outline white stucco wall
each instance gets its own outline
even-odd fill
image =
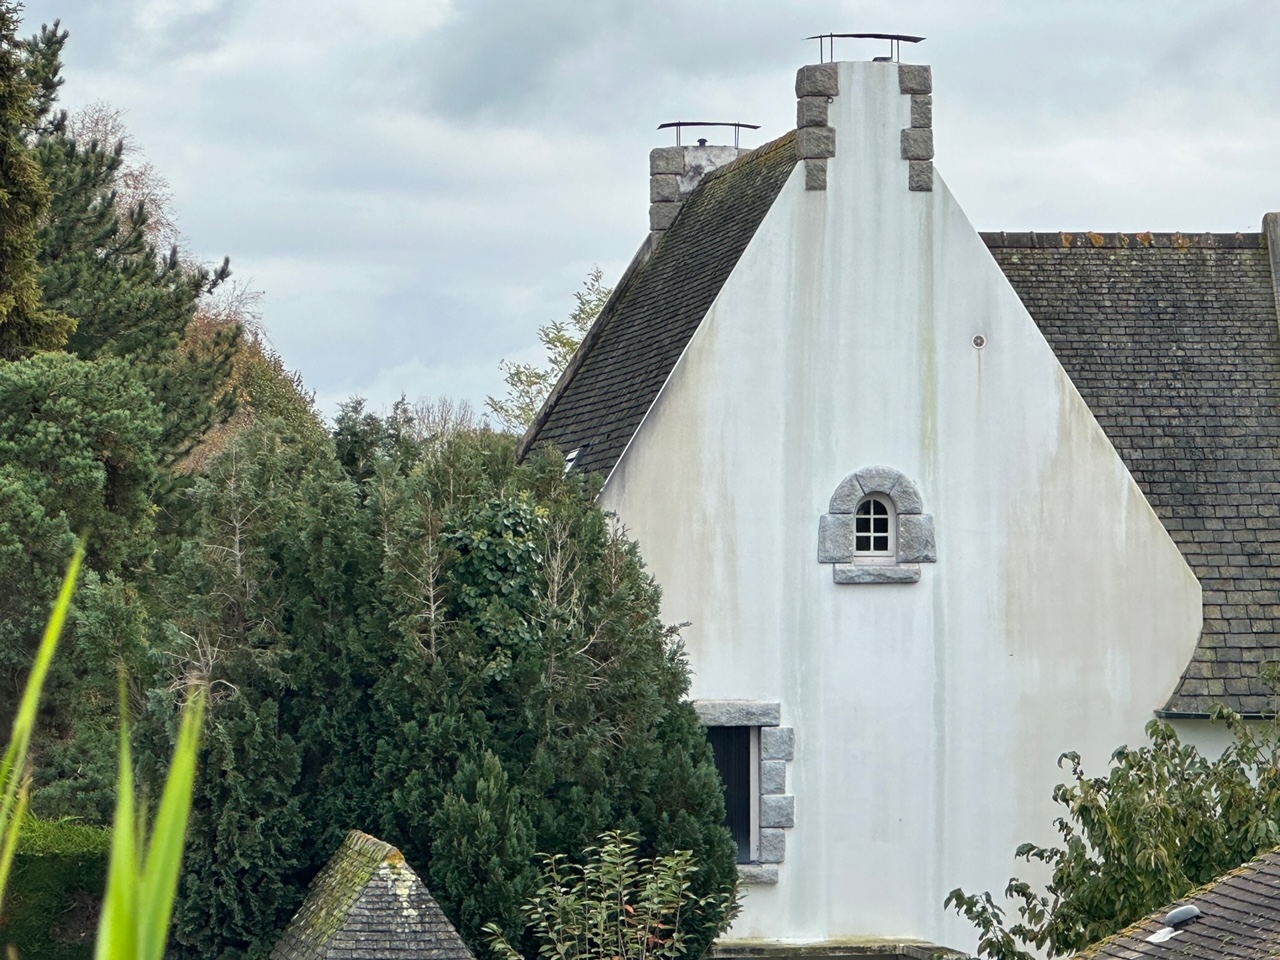
[[[1133,742],[1172,689],[1200,631],[1200,587],[940,177],[931,193],[909,192],[898,132],[909,123],[909,97],[900,94],[894,64],[841,64],[840,93],[831,108],[838,144],[826,191],[806,191],[798,164],[603,491],[602,504],[620,514],[664,590],[664,617],[685,622],[696,697],[777,700],[797,739],[788,788],[797,803],[777,886],[751,886],[731,937],[803,940],[856,936],[911,936],[972,948],[972,928],[941,908],[951,888],[1003,891],[1019,841],[1052,839],[1051,787],[1063,778],[1054,761],[1063,750],[1079,749],[1099,768],[1119,742]],[[938,558],[914,585],[835,585],[830,566],[816,563],[817,522],[842,477],[873,463],[893,466],[915,480],[936,523]]]

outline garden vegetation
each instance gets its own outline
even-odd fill
[[[659,621],[659,591],[624,532],[595,506],[596,481],[565,473],[553,450],[516,465],[515,439],[444,403],[372,413],[353,400],[329,427],[257,331],[251,292],[236,287],[227,262],[205,267],[181,253],[156,175],[134,152],[116,113],[101,105],[71,118],[57,108],[61,52],[69,37],[56,23],[22,39],[16,3],[0,0],[0,730],[11,726],[37,660],[45,619],[82,534],[88,543],[61,645],[28,728],[33,776],[20,798],[41,821],[30,835],[75,846],[49,823],[103,828],[115,822],[102,926],[134,956],[158,956],[166,944],[146,904],[161,903],[168,879],[179,880],[168,955],[207,958],[264,957],[305,894],[306,885],[352,826],[400,846],[470,944],[483,951],[489,922],[519,951],[536,952],[521,906],[540,889],[539,853],[577,860],[608,830],[632,835],[642,858],[687,857],[691,895],[705,906],[679,914],[678,941],[695,956],[728,921],[736,876],[719,783],[706,739],[686,698],[688,675],[678,636]],[[163,790],[171,769],[193,776],[186,861],[179,876],[171,842],[176,809]],[[178,743],[194,749],[191,714],[182,711],[192,690],[209,691],[198,764],[170,762]],[[162,845],[133,834],[133,782],[155,799]],[[96,895],[92,883],[66,893]],[[12,823],[30,822],[15,805]]]

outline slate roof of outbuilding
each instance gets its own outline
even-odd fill
[[[712,172],[685,201],[676,220],[654,248],[647,239],[522,442],[521,457],[535,444],[553,443],[566,453],[578,449],[574,468],[608,474],[623,453],[689,341],[760,224],[796,163],[792,132]]]
[[[1280,851],[1272,851],[1193,892],[1178,902],[1093,945],[1077,955],[1077,960],[1221,960],[1262,960],[1280,955]],[[1177,933],[1163,942],[1153,943],[1146,939],[1166,926],[1165,917],[1174,905],[1192,904],[1199,908],[1201,915],[1176,927]]]
[[[271,960],[366,960],[371,957],[389,960],[475,960],[471,953],[398,848],[354,829],[313,881],[308,896],[271,953]]]
[[[985,234],[984,241],[1202,584],[1205,624],[1196,652],[1163,712],[1202,716],[1218,701],[1246,714],[1268,712],[1273,701],[1259,674],[1263,662],[1280,658],[1280,484],[1280,335],[1269,252],[1262,234]]]

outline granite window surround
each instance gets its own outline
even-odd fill
[[[817,562],[832,565],[834,582],[838,584],[895,584],[919,582],[921,572],[920,564],[937,560],[933,516],[923,513],[923,502],[916,484],[897,469],[885,466],[868,466],[860,469],[844,478],[837,487],[829,502],[829,512],[819,518]],[[856,549],[856,510],[869,499],[884,499],[894,508],[890,523],[896,525],[895,548],[891,556],[868,556]]]
[[[708,727],[753,727],[759,730],[759,797],[758,862],[738,864],[739,882],[751,884],[777,884],[779,876],[778,866],[785,858],[786,830],[795,825],[795,798],[786,793],[787,766],[794,756],[795,737],[793,728],[781,726],[781,708],[779,703],[750,700],[694,700],[693,704],[701,723]]]

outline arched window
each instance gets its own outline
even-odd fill
[[[869,465],[845,477],[832,495],[828,512],[820,517],[818,536],[818,562],[833,565],[833,580],[838,584],[916,583],[921,579],[920,564],[936,562],[933,516],[923,513],[923,501],[915,483],[895,468]]]
[[[887,497],[880,495],[871,495],[864,498],[857,507],[855,513],[855,556],[874,558],[879,557],[890,559],[895,557],[896,548],[894,542],[895,512]]]

